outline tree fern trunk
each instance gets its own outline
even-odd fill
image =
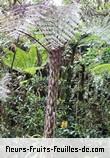
[[[50,62],[49,64],[50,68],[49,66],[50,71],[49,69],[50,72],[48,84],[48,94],[46,110],[45,122],[44,135],[45,138],[50,138],[54,136],[55,125],[56,115],[56,110],[58,94],[58,86],[59,74],[61,63],[62,49],[54,49],[54,51],[53,49],[49,55],[49,58]]]

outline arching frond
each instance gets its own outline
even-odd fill
[[[81,25],[83,25],[82,30],[82,32],[89,34],[93,34],[99,37],[103,40],[107,42],[109,45],[110,43],[110,15],[108,11],[106,12],[97,12],[97,10],[93,9],[93,10],[92,12],[90,8],[88,9],[87,7],[87,10],[83,10],[82,13],[83,24]]]
[[[43,36],[42,40],[41,41],[47,48],[51,49],[61,47],[74,36],[76,30],[76,28],[80,26],[78,25],[81,21],[82,18],[81,32],[85,34],[85,33],[89,34],[94,34],[100,37],[108,43],[110,43],[110,15],[107,9],[107,12],[98,12],[94,6],[90,8],[90,7],[87,6],[80,9],[79,3],[73,3],[68,5],[62,6],[55,6],[50,3],[50,1],[43,1],[45,2],[34,4],[26,4],[18,6],[16,6],[7,11],[1,11],[0,14],[0,34],[4,36],[4,35],[9,36],[16,38],[21,34],[23,34],[23,32],[30,33],[33,28],[35,34],[42,34]]]
[[[43,4],[39,4],[27,5],[17,6],[5,13],[1,12],[0,17],[0,32],[3,33],[13,36],[18,37],[16,36],[22,33],[19,31],[29,32],[32,28],[37,30],[37,33],[43,34],[44,36],[43,42],[47,45],[47,47],[51,49],[59,47],[62,47],[67,41],[71,39],[75,32],[75,29],[80,20],[79,11],[80,10],[78,5],[75,3],[70,5],[57,7],[51,4],[47,4],[41,3]]]

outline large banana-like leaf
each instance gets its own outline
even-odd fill
[[[42,56],[42,63],[41,67],[37,67],[37,61],[38,63],[37,55],[37,51],[38,51],[36,47],[35,46],[31,46],[30,50],[28,51],[30,52],[26,52],[19,48],[17,48],[16,54],[14,62],[13,69],[17,69],[16,70],[32,74],[35,74],[36,70],[42,68],[43,64],[44,66],[47,61],[47,55],[46,51],[43,51]],[[5,49],[6,55],[4,59],[3,60],[6,65],[10,67],[11,67],[11,64],[13,60],[13,54],[14,56],[13,52],[9,51],[9,49]]]

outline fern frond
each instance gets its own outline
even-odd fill
[[[6,73],[4,77],[0,80],[0,100],[2,101],[6,101],[6,100],[8,96],[8,94],[10,91],[7,85],[7,83],[8,85],[10,81],[10,77],[9,73]]]
[[[83,24],[82,30],[83,32],[89,34],[93,34],[99,37],[103,40],[109,44],[110,44],[110,35],[109,37],[110,31],[110,15],[109,10],[104,11],[100,11],[100,12],[96,10],[97,9],[92,7],[92,8],[85,7],[87,8],[83,8],[82,11],[82,16],[81,14],[83,22],[82,26]]]
[[[51,4],[45,4],[41,3],[43,4],[38,4],[17,6],[5,13],[6,14],[2,13],[0,16],[0,31],[3,35],[3,33],[16,37],[23,31],[26,32],[31,32],[32,28],[36,30],[38,30],[37,34],[43,34],[44,36],[43,41],[46,46],[50,49],[54,49],[55,48],[64,46],[65,43],[72,38],[75,32],[75,28],[76,28],[80,20],[79,12],[80,8],[78,4],[75,3],[70,5],[57,7]]]
[[[8,35],[14,38],[14,39],[24,32],[31,33],[32,29],[35,30],[34,34],[40,34],[44,35],[41,41],[47,48],[52,49],[53,49],[64,46],[64,44],[70,40],[74,35],[78,27],[78,25],[81,21],[80,19],[82,16],[82,25],[81,30],[82,34],[85,33],[89,34],[94,34],[101,38],[101,39],[107,41],[105,42],[110,43],[110,16],[109,12],[105,13],[101,12],[97,12],[96,8],[94,6],[90,8],[90,7],[86,6],[84,9],[83,5],[81,9],[80,8],[79,3],[74,3],[64,6],[55,6],[50,3],[47,1],[46,3],[30,4],[25,4],[20,6],[16,6],[14,7],[10,10],[5,12],[1,11],[0,14],[0,34],[4,36],[8,36]]]

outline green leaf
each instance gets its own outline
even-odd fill
[[[36,73],[36,69],[38,68],[35,67],[31,67],[24,69],[24,71],[33,75]]]
[[[38,61],[37,56],[37,51],[38,51],[36,46],[32,45],[29,51],[27,52],[26,52],[21,49],[17,47],[16,55],[14,63],[13,68],[14,69],[18,71],[24,72],[34,75],[36,72],[36,70],[39,70],[43,68],[43,67],[47,62],[47,57],[48,59],[47,52],[45,50],[41,50],[40,56],[41,54],[42,63],[41,67],[38,67],[37,65]],[[14,56],[13,52],[9,51],[9,49],[4,49],[5,53],[6,51],[6,55],[3,59],[3,60],[5,64],[6,65],[10,67],[11,67],[11,66],[13,59],[13,54]]]
[[[109,73],[110,75],[110,64],[102,64],[97,66],[91,70],[92,72],[93,73],[97,75],[102,75],[106,73]]]
[[[42,65],[45,65],[47,62],[48,56],[45,49],[42,53]]]
[[[100,39],[101,38],[97,36],[93,34],[94,35],[89,35],[86,37],[80,40],[79,45],[80,46],[90,45],[95,44],[101,44],[101,45],[106,42],[104,42],[104,41]]]
[[[16,55],[14,63],[13,68],[19,71],[22,71],[33,74],[34,72],[35,74],[35,67],[37,62],[36,53],[36,48],[33,46],[31,47],[29,52],[26,52],[19,48],[17,48]],[[13,59],[13,54],[14,56],[13,52],[12,52],[7,49],[3,50],[6,52],[6,56],[3,60],[6,65],[10,67]]]

